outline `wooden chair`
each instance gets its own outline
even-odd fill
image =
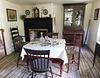
[[[51,51],[47,50],[32,50],[26,49],[24,48],[27,54],[29,61],[30,64],[29,64],[31,68],[32,72],[32,78],[33,78],[33,74],[34,72],[36,77],[36,73],[42,73],[46,72],[46,77],[48,78],[47,73],[49,70],[50,68],[51,76],[53,78],[52,70],[51,67],[51,63],[52,63],[49,59],[49,52]],[[44,57],[47,56],[46,58]]]
[[[67,73],[69,72],[70,65],[71,59],[73,64],[74,61],[78,66],[78,71],[79,69],[80,61],[80,57],[81,45],[82,39],[82,35],[74,35],[73,38],[73,42],[69,43],[66,43],[67,48],[66,51],[69,56],[68,62],[68,66]],[[74,56],[76,54],[78,54],[78,59],[75,59]],[[74,60],[78,60],[78,64],[76,61]],[[76,46],[77,48],[79,50],[76,50]],[[72,59],[71,57],[72,55]]]
[[[14,39],[20,37],[22,37],[22,38],[20,38],[18,39],[21,39],[21,43],[22,42],[25,44],[29,42],[24,42],[23,39],[23,38],[24,37],[26,36],[24,36],[19,35],[18,27],[17,26],[12,28],[10,26],[10,29],[12,38],[14,47],[15,52],[17,49],[15,45]]]
[[[58,38],[58,33],[46,33],[46,37],[47,36],[54,38]]]
[[[13,39],[14,44],[17,52],[18,52],[18,56],[17,65],[18,68],[19,62],[20,58],[21,60],[20,54],[21,56],[21,50],[23,46],[24,45],[26,44],[21,41],[23,40],[22,37],[17,37]]]
[[[22,46],[21,39],[22,41],[21,37],[16,37],[16,39],[15,37],[13,41],[16,49],[16,51],[18,52],[18,56],[17,65],[18,68],[20,58]]]
[[[21,50],[23,46],[24,45],[28,43],[29,42],[24,42],[23,39],[24,36],[20,36],[19,33],[17,25],[16,27],[12,28],[10,27],[11,34],[13,42],[14,48],[15,51],[19,53],[18,56],[17,66],[18,68],[20,58]]]

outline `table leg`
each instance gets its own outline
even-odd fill
[[[95,53],[93,61],[93,68],[94,66],[96,57],[96,53]]]
[[[64,61],[62,59],[56,58],[51,58],[49,59],[53,62],[51,63],[56,63],[60,64],[60,76],[62,76],[63,64]]]
[[[62,75],[63,63],[61,63],[60,66],[60,76],[62,76]]]
[[[26,55],[24,55],[24,59],[26,60],[28,72],[29,72],[29,63],[28,56]]]

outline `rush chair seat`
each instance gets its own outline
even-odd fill
[[[46,37],[47,36],[58,39],[58,33],[46,33]]]
[[[51,65],[52,62],[49,60],[49,52],[51,51],[47,50],[32,50],[24,48],[27,54],[29,60],[29,64],[31,68],[32,73],[30,74],[32,74],[32,78],[33,78],[33,74],[34,72],[36,77],[36,73],[46,73],[46,78],[48,78],[47,72],[50,70],[51,74],[51,78],[53,78],[52,70]],[[46,58],[46,56],[47,56],[47,57]]]
[[[71,60],[73,64],[74,61],[78,66],[77,68],[79,71],[80,59],[80,55],[81,49],[82,35],[74,35],[73,38],[73,42],[69,43],[66,43],[67,48],[66,51],[69,56],[68,62],[67,73],[69,72],[70,64]],[[75,58],[74,57],[75,54],[79,54],[78,55],[77,59]],[[78,60],[78,62],[77,62],[74,60]],[[77,49],[76,50],[76,48],[77,48]],[[72,57],[72,58],[71,59],[71,57]]]

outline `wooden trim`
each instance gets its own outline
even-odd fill
[[[46,31],[46,33],[48,33],[48,29],[29,29],[29,33],[31,31]]]
[[[30,37],[31,37],[31,33],[30,32],[33,31],[46,31],[44,32],[48,33],[48,29],[29,29],[29,39],[31,40]]]
[[[5,43],[3,32],[5,31],[2,29],[1,29],[0,30],[2,33],[3,44],[4,46],[5,55],[7,55]]]
[[[70,4],[63,4],[63,6],[78,6],[83,5],[84,6],[88,4],[86,3],[74,3]]]
[[[29,29],[29,31],[34,31],[35,30],[40,31],[44,31],[48,32],[48,29]]]

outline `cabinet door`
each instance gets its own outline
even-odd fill
[[[85,11],[84,13],[85,9],[85,5],[87,4],[65,4],[64,7],[64,23],[63,21],[64,25],[63,23],[64,27],[64,31],[65,29],[68,30],[83,30],[84,24],[83,26],[84,22],[84,15]]]
[[[72,26],[73,22],[73,15],[74,9],[72,8],[66,8],[64,9],[65,11],[64,15],[65,13],[64,18],[64,26]]]
[[[75,26],[83,26],[84,20],[84,8],[75,8],[74,11],[74,23],[73,21],[74,25]]]

